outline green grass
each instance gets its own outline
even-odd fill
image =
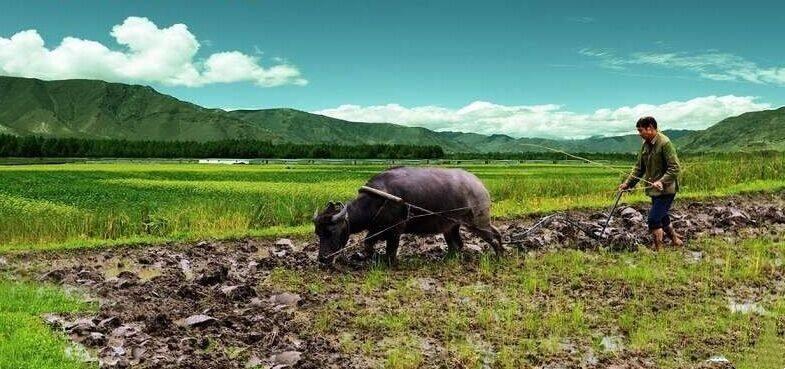
[[[417,260],[408,260],[395,270],[379,268],[342,274],[328,274],[314,270],[298,275],[295,282],[280,270],[265,281],[266,286],[284,290],[315,283],[325,286],[317,295],[329,301],[309,307],[300,318],[310,326],[310,334],[322,337],[336,336],[346,354],[360,356],[381,367],[404,368],[419,364],[429,353],[424,342],[443,348],[436,361],[458,367],[475,368],[487,364],[494,368],[511,368],[535,366],[543,360],[563,355],[563,344],[573,344],[583,350],[593,348],[598,357],[615,355],[601,352],[600,343],[603,336],[618,336],[626,348],[651,356],[664,368],[685,367],[715,355],[724,355],[742,368],[782,368],[781,350],[784,338],[778,331],[785,323],[785,300],[775,294],[775,284],[785,281],[785,272],[780,263],[785,254],[785,243],[762,238],[732,243],[719,240],[706,240],[694,245],[705,254],[701,262],[693,262],[680,251],[623,254],[604,252],[562,251],[523,257],[511,257],[496,261],[424,263]],[[725,291],[743,292],[758,287],[762,292],[756,299],[766,311],[765,315],[733,313]],[[436,290],[423,290],[417,282],[419,278],[434,278],[437,282]],[[376,342],[372,347],[363,347],[361,342]]]
[[[767,322],[763,328],[764,330],[755,346],[750,350],[736,357],[730,358],[736,363],[736,367],[740,369],[776,369],[785,368],[785,357],[782,353],[785,346],[785,337],[777,333],[777,324],[773,322]],[[781,311],[778,315],[782,321],[784,315]]]
[[[66,354],[69,343],[65,336],[59,333],[55,334],[44,324],[40,315],[44,313],[63,313],[90,310],[92,306],[83,302],[81,297],[67,294],[57,287],[15,282],[0,279],[0,369],[36,369],[85,368],[86,365]]]
[[[307,235],[310,231],[309,221],[315,209],[330,200],[347,200],[355,195],[358,187],[385,167],[378,165],[290,165],[218,166],[191,164],[133,163],[89,164],[73,164],[55,165],[0,166],[0,220],[4,225],[0,230],[0,251],[90,247],[123,243],[156,243],[168,240],[190,240],[202,238],[231,238],[247,236]],[[611,201],[614,189],[622,176],[611,169],[589,165],[559,165],[525,164],[516,166],[478,165],[465,167],[482,179],[492,194],[494,216],[501,218],[580,207],[605,207]],[[779,155],[762,160],[756,157],[721,160],[694,158],[686,159],[682,187],[682,197],[719,196],[751,191],[771,190],[785,187],[785,156]],[[646,201],[644,195],[640,191],[625,198],[628,202]],[[628,165],[615,167],[627,171]]]

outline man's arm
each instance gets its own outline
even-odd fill
[[[681,169],[680,163],[674,146],[671,142],[667,142],[662,148],[665,158],[667,162],[667,166],[665,174],[658,180],[664,184],[669,184],[675,181]]]

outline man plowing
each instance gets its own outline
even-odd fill
[[[643,143],[636,164],[627,179],[618,187],[621,191],[631,189],[642,179],[647,183],[645,190],[646,194],[651,197],[652,206],[648,216],[648,226],[653,239],[652,248],[658,250],[663,246],[663,236],[667,235],[675,246],[681,246],[683,242],[671,224],[669,212],[679,187],[678,177],[680,172],[680,165],[674,145],[667,136],[658,131],[656,120],[652,117],[643,117],[637,121],[636,126]]]

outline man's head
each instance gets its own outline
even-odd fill
[[[640,137],[647,141],[653,139],[657,134],[657,122],[652,116],[646,116],[639,119],[636,124],[637,129]]]

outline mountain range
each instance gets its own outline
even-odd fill
[[[254,139],[281,143],[392,144],[437,145],[449,152],[507,152],[544,151],[543,146],[573,152],[636,152],[641,144],[637,135],[598,137],[576,140],[560,140],[529,138],[515,138],[505,135],[486,135],[458,132],[439,132],[423,128],[386,123],[370,123],[352,122],[287,108],[227,111],[202,107],[158,92],[151,87],[93,80],[68,80],[46,81],[36,79],[0,76],[0,133],[16,135],[37,135],[50,137],[107,138],[135,140],[176,141],[209,141],[225,139]],[[785,106],[781,109],[747,113],[724,120],[705,130],[699,131],[674,130],[665,132],[682,150],[697,151],[759,150],[767,149],[785,150]]]

